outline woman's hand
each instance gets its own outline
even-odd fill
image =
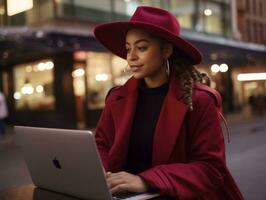
[[[148,186],[143,179],[136,175],[131,174],[126,172],[121,172],[115,173],[107,172],[106,174],[106,178],[108,187],[111,192],[111,193],[126,192],[135,192],[137,193],[144,192],[148,191]]]

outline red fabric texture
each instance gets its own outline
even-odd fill
[[[194,111],[189,111],[187,106],[182,102],[178,80],[173,75],[170,80],[169,89],[164,101],[156,127],[153,144],[152,168],[139,174],[145,180],[151,185],[159,189],[161,193],[174,197],[180,200],[192,200],[196,199],[205,200],[244,200],[239,190],[226,166],[224,140],[220,123],[219,115],[216,108],[217,99],[207,91],[195,87],[193,97],[193,101]],[[96,130],[96,140],[99,152],[104,166],[107,171],[115,172],[122,171],[126,161],[128,143],[138,96],[138,81],[132,77],[125,85],[110,92]]]

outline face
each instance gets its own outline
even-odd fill
[[[158,39],[155,38],[146,32],[137,29],[133,29],[128,32],[126,38],[127,61],[132,71],[133,75],[136,79],[140,79],[144,78],[146,84],[150,82],[156,83],[162,81],[165,79],[164,83],[167,79],[166,70],[166,56]]]

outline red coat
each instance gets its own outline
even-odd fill
[[[189,111],[187,106],[181,100],[181,95],[179,87],[179,82],[173,75],[170,80],[169,89],[162,106],[159,118],[156,126],[153,144],[152,168],[138,174],[142,177],[150,184],[160,189],[161,193],[176,197],[176,199],[185,200],[193,200],[197,199],[206,200],[244,200],[228,170],[225,163],[225,153],[224,140],[219,118],[215,104],[214,96],[197,85],[194,91],[193,98],[194,111]],[[107,171],[116,172],[121,171],[125,165],[130,134],[138,97],[138,81],[132,77],[125,85],[117,89],[112,90],[106,101],[106,105],[103,111],[96,130],[96,140],[99,152],[104,166]]]

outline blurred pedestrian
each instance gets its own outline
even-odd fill
[[[202,59],[201,54],[194,46],[180,36],[180,25],[175,16],[163,9],[152,7],[140,6],[129,21],[107,23],[97,26],[95,30],[95,36],[105,47],[115,54],[127,60],[133,75],[123,86],[112,89],[107,96],[105,107],[102,113],[96,129],[96,141],[106,174],[106,179],[111,193],[124,192],[144,192],[155,190],[164,195],[177,199],[232,200],[244,200],[225,163],[225,151],[223,135],[218,110],[221,105],[221,97],[217,92],[202,83],[209,84],[207,77],[199,72],[194,65],[200,63]]]
[[[8,115],[8,111],[5,98],[4,94],[0,91],[0,134],[4,134],[5,132],[6,125],[5,124],[5,120]]]

